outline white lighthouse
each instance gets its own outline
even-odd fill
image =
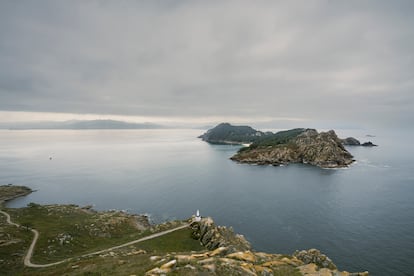
[[[194,221],[196,222],[200,222],[201,220],[201,218],[199,210],[198,211],[197,209],[196,214]]]

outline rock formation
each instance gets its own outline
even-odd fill
[[[199,222],[193,222],[191,225],[193,231],[192,235],[195,239],[199,240],[201,244],[205,247],[210,250],[216,249],[220,247],[226,247],[228,253],[239,251],[243,251],[251,249],[250,243],[241,235],[235,234],[232,228],[230,228],[223,226],[216,226],[211,218],[204,218]]]
[[[334,264],[330,258],[320,252],[319,250],[315,249],[308,249],[310,250],[295,251],[293,255],[294,256],[298,259],[302,261],[306,264],[315,263],[318,267],[322,268],[337,269],[336,265]]]
[[[315,275],[338,276],[369,276],[368,272],[356,273],[351,273],[344,271],[339,271],[333,262],[325,255],[315,249],[296,251],[292,256],[279,254],[272,254],[252,251],[248,242],[241,236],[234,233],[231,229],[224,227],[216,226],[211,218],[204,218],[199,222],[194,222],[190,225],[193,229],[193,236],[198,239],[207,247],[208,251],[188,254],[169,254],[165,256],[153,256],[149,258],[150,262],[156,262],[157,266],[147,271],[146,276],[165,275],[169,273],[176,275],[250,275],[255,276],[264,275],[268,276],[275,275],[302,275],[311,276]]]
[[[244,148],[230,159],[243,163],[250,163],[262,165],[266,164],[277,165],[293,163],[302,163],[314,165],[325,168],[332,168],[345,167],[354,162],[353,157],[344,147],[341,141],[333,130],[319,133],[313,129],[307,129],[296,136],[290,137],[281,143],[276,143],[273,145],[264,145],[253,143],[250,147]]]

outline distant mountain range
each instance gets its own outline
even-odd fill
[[[153,129],[168,128],[168,127],[151,123],[131,123],[122,121],[110,120],[69,120],[71,121],[55,122],[50,121],[36,122],[30,122],[8,123],[4,123],[0,124],[0,129],[13,129],[17,130],[32,129]]]

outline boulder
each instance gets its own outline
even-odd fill
[[[320,252],[319,250],[315,249],[308,249],[310,250],[295,251],[293,255],[293,256],[302,261],[306,264],[314,264],[318,266],[320,268],[328,268],[332,270],[336,270],[337,268],[330,258]]]

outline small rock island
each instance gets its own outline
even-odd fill
[[[349,138],[341,139],[342,144],[348,146],[356,146],[369,147],[373,147],[378,145],[374,144],[370,141],[365,142],[361,143],[360,141],[353,137],[347,137]]]

